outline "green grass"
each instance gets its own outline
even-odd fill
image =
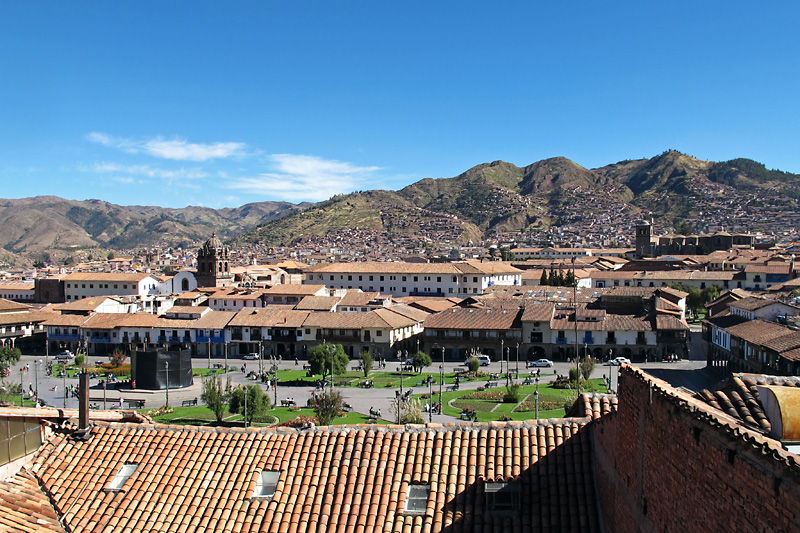
[[[215,416],[211,410],[204,406],[193,406],[191,407],[174,407],[173,412],[151,416],[155,422],[167,424],[210,426],[217,425]],[[271,420],[264,422],[254,423],[253,426],[269,426],[286,422],[302,415],[311,417],[315,416],[313,409],[304,407],[302,408],[274,407],[267,412]],[[333,425],[369,423],[369,419],[367,415],[355,412],[347,412],[345,416],[334,419]],[[232,414],[227,411],[223,419],[223,424],[227,426],[243,426],[243,417],[239,414]],[[377,424],[387,424],[392,422],[381,420]],[[146,414],[152,410],[146,409],[138,411]]]
[[[535,412],[519,412],[513,411],[519,403],[507,403],[488,400],[470,399],[460,399],[474,390],[462,390],[453,392],[444,392],[442,396],[442,413],[459,419],[463,407],[469,407],[475,410],[479,421],[486,422],[498,420],[504,415],[513,420],[527,420],[535,417]],[[566,400],[576,397],[576,391],[565,389],[555,389],[548,383],[539,383],[539,392],[540,406],[545,402],[555,402],[561,406]],[[520,402],[527,400],[533,404],[533,394],[536,389],[535,385],[519,386]],[[565,416],[565,411],[562,407],[557,409],[545,410],[539,410],[539,418],[560,418]],[[596,390],[605,392],[605,385],[601,377],[591,380]],[[487,389],[504,392],[506,387],[502,386],[495,389]],[[438,391],[434,390],[434,400],[438,402]],[[414,397],[421,399],[422,394]]]

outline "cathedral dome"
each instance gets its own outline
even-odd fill
[[[204,245],[204,250],[208,251],[213,250],[222,250],[223,246],[222,242],[216,236],[213,232],[211,237]]]

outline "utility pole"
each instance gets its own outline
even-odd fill
[[[576,365],[576,371],[577,375],[576,380],[576,385],[579,396],[580,394],[580,372],[579,365],[580,357],[578,352],[579,348],[578,341],[578,308],[576,292],[577,282],[573,282],[573,292],[574,314],[575,353]],[[574,273],[575,258],[572,257],[572,268]]]

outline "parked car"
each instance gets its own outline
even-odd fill
[[[65,350],[65,351],[59,353],[55,355],[55,359],[58,360],[70,360],[74,358],[74,354],[70,351],[69,350]]]
[[[491,364],[491,360],[489,356],[484,354],[477,356],[478,361],[479,359],[480,366],[487,366]],[[469,361],[469,358],[465,360],[464,364],[467,365]]]
[[[259,359],[259,354],[254,352],[253,353],[249,353],[243,356],[243,359],[248,360],[255,360]]]
[[[529,366],[538,367],[551,367],[553,366],[553,362],[548,359],[544,358],[532,362]]]
[[[604,363],[605,365],[610,366],[619,366],[624,363],[625,364],[631,364],[631,362],[629,358],[619,356]]]

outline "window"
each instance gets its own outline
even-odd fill
[[[379,281],[384,281],[384,277],[382,274],[379,278]]]
[[[111,482],[105,489],[109,491],[120,491],[131,475],[136,471],[138,464],[136,463],[129,463],[122,466]]]
[[[441,282],[442,281],[442,277],[441,276],[437,276],[437,282]]]
[[[381,337],[382,335],[382,330],[378,330],[375,332],[375,336],[377,337]]]
[[[91,290],[93,288],[93,284],[90,284],[89,287]]]
[[[413,279],[414,282],[417,282],[418,280],[418,276],[414,276]]]
[[[370,275],[369,277],[369,281],[373,281],[374,280],[374,276]]]
[[[504,512],[512,512],[520,510],[521,485],[501,482],[488,482],[485,484],[486,502],[486,507],[487,511]]]
[[[352,281],[352,275],[348,275],[348,281]]]
[[[402,276],[402,280],[403,282],[407,281],[407,276]]]
[[[476,283],[478,282],[478,278],[477,277],[473,277],[473,282]]]
[[[416,484],[410,484],[406,496],[404,511],[411,513],[424,513],[427,508],[430,492],[430,485]]]
[[[259,474],[256,481],[256,486],[254,490],[252,498],[255,499],[271,499],[274,495],[276,491],[281,472],[279,471],[274,471],[262,470]]]

